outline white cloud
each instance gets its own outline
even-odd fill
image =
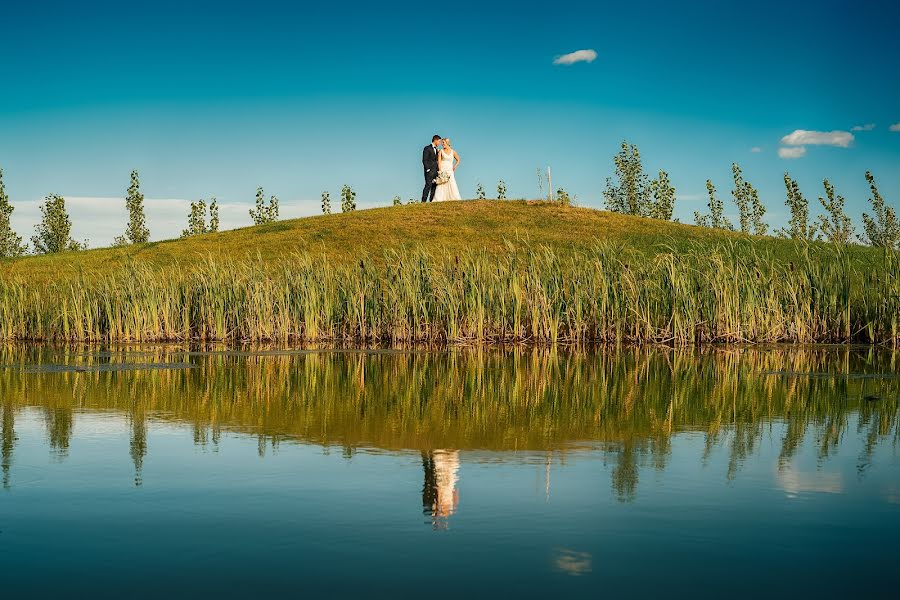
[[[800,158],[806,155],[806,148],[803,146],[797,146],[793,147],[783,147],[778,149],[778,157],[785,159],[795,159]]]
[[[876,125],[872,123],[862,125],[858,125],[851,128],[851,131],[871,131],[875,129]]]
[[[571,65],[580,62],[592,63],[598,56],[596,51],[592,49],[583,49],[556,57],[553,63],[555,65]]]
[[[693,194],[676,194],[676,200],[689,202],[705,200],[709,197],[706,193],[697,193]]]
[[[782,138],[780,143],[787,146],[820,145],[825,145],[846,148],[850,146],[855,139],[852,133],[845,131],[841,131],[837,130],[829,132],[811,131],[798,129]]]
[[[65,197],[67,210],[72,218],[72,237],[79,241],[88,240],[91,248],[109,246],[115,237],[122,234],[128,219],[124,198],[104,197]],[[153,241],[177,238],[186,224],[190,206],[190,199],[157,199],[145,198],[146,221]],[[12,202],[14,209],[11,220],[12,227],[27,241],[33,235],[34,225],[40,221],[40,207],[44,199],[30,201]],[[253,206],[249,203],[231,202],[219,202],[220,230],[226,230],[252,225],[248,210]],[[280,218],[287,219],[318,213],[318,201],[282,201],[280,205]]]
[[[894,132],[900,132],[900,122],[893,124],[889,126],[889,131]]]
[[[751,153],[760,153],[762,152],[762,148],[757,146],[758,147],[752,147],[750,150]]]
[[[827,493],[838,494],[844,491],[842,474],[838,472],[829,473],[820,471],[802,472],[791,465],[781,470],[777,471],[777,480],[784,491],[791,496],[796,496],[802,493]]]

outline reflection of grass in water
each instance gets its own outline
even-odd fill
[[[510,246],[505,253],[468,252],[457,254],[393,251],[378,261],[368,256],[353,264],[336,264],[312,254],[299,254],[271,261],[206,259],[186,270],[172,269],[165,273],[138,262],[102,274],[71,276],[50,281],[8,278],[0,281],[0,339],[104,340],[111,341],[206,340],[259,341],[321,340],[466,343],[532,341],[554,344],[560,342],[661,342],[684,345],[700,341],[740,342],[755,341],[899,343],[900,335],[900,262],[894,254],[851,254],[839,248],[819,245],[797,248],[797,259],[789,262],[773,257],[770,245],[747,240],[725,244],[699,243],[661,248],[651,259],[633,247],[601,242],[589,249],[563,253],[546,247]]]
[[[131,455],[138,466],[148,452],[146,418],[168,419],[191,424],[197,444],[216,443],[223,431],[230,430],[259,435],[260,452],[287,439],[343,446],[349,456],[358,447],[429,450],[437,448],[524,450],[564,449],[579,441],[602,442],[616,457],[612,483],[623,500],[634,496],[640,467],[666,468],[673,435],[687,431],[705,432],[708,455],[724,445],[730,457],[728,476],[735,477],[744,459],[753,454],[770,421],[781,420],[786,424],[781,451],[782,465],[789,464],[801,443],[814,434],[822,459],[835,452],[855,413],[870,456],[880,439],[899,436],[900,383],[895,379],[858,378],[856,374],[896,373],[897,352],[777,347],[773,349],[723,348],[700,350],[626,349],[584,354],[533,350],[507,353],[473,350],[444,353],[289,353],[256,355],[220,353],[185,354],[181,349],[159,348],[154,362],[188,361],[196,368],[187,370],[75,372],[22,374],[13,369],[0,370],[4,424],[4,457],[11,456],[14,408],[37,403],[46,410],[52,446],[64,452],[71,434],[72,411],[81,408],[117,409],[129,415],[132,425]],[[54,353],[43,349],[11,346],[0,352],[2,364],[35,364],[126,365],[129,361],[152,362],[146,353],[131,359],[128,353],[111,351],[95,358],[77,348]],[[831,377],[779,377],[764,374],[773,371],[829,373]],[[876,392],[883,399],[876,402],[863,400]]]

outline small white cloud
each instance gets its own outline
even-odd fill
[[[900,122],[893,124],[889,126],[889,131],[894,132],[900,132]]]
[[[596,51],[592,49],[583,49],[556,57],[553,63],[555,65],[571,65],[580,62],[592,63],[598,56]]]
[[[783,147],[778,149],[778,157],[785,159],[795,159],[800,158],[806,155],[806,148],[803,146],[797,146],[793,147]]]
[[[757,146],[756,147],[752,147],[750,150],[751,153],[760,153],[762,152],[762,148]]]
[[[872,123],[862,125],[858,125],[851,128],[851,131],[859,132],[862,131],[871,131],[875,129],[876,125]]]
[[[696,193],[692,194],[677,194],[676,199],[680,201],[685,201],[690,202],[695,201],[706,200],[709,196],[705,193]]]
[[[846,148],[850,146],[855,139],[852,133],[838,130],[826,132],[803,130],[797,130],[781,138],[781,144],[788,146],[817,145],[825,145]]]

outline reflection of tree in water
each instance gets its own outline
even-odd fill
[[[17,439],[15,432],[15,418],[14,409],[11,402],[6,401],[0,407],[2,411],[2,422],[0,422],[0,468],[2,468],[2,481],[4,489],[9,489],[10,485],[10,471],[12,462],[14,446]]]
[[[422,452],[422,460],[424,475],[422,494],[423,511],[425,515],[430,517],[432,525],[435,529],[447,529],[449,525],[449,518],[455,511],[459,502],[459,496],[457,488],[459,464],[459,452],[452,450],[436,450],[428,452]]]
[[[900,436],[900,379],[896,379],[897,352],[846,348],[750,348],[716,347],[683,349],[607,349],[593,353],[529,350],[507,352],[475,350],[434,353],[344,352],[315,354],[182,354],[170,348],[158,348],[137,358],[115,352],[96,362],[190,362],[197,368],[147,371],[24,373],[0,368],[1,401],[13,406],[4,416],[12,432],[12,410],[31,404],[41,405],[52,449],[65,453],[72,430],[72,410],[110,409],[134,415],[131,452],[138,482],[147,451],[145,415],[191,425],[197,445],[216,444],[222,430],[256,436],[260,455],[282,442],[301,441],[340,448],[349,459],[359,446],[426,451],[425,470],[438,477],[433,448],[566,451],[572,442],[598,442],[609,451],[611,488],[624,501],[639,494],[639,476],[644,469],[667,469],[673,438],[686,431],[705,436],[705,462],[714,454],[725,454],[727,468],[722,477],[737,478],[746,459],[757,453],[767,432],[780,431],[780,465],[790,464],[798,450],[811,442],[822,460],[833,454],[854,423],[864,444],[859,469],[864,472],[878,445]],[[59,364],[93,366],[90,352],[0,346],[0,364]],[[435,485],[423,490],[423,505],[444,513]],[[4,456],[12,456],[14,435],[4,435]]]
[[[639,475],[639,471],[637,461],[638,456],[632,443],[625,443],[616,451],[617,461],[612,471],[611,478],[612,486],[620,501],[632,501],[636,496],[636,492]]]
[[[62,407],[44,408],[44,419],[50,446],[57,458],[61,459],[65,458],[68,454],[74,423],[74,418],[72,409]]]
[[[130,454],[134,464],[135,472],[134,480],[135,486],[141,486],[143,482],[142,475],[143,460],[147,453],[147,435],[146,414],[137,406],[131,416]]]

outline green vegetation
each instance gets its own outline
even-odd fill
[[[279,202],[276,196],[271,196],[268,205],[266,204],[264,191],[262,187],[258,187],[256,192],[255,203],[255,208],[248,210],[254,225],[262,225],[277,221],[279,216]]]
[[[670,220],[673,212],[676,193],[665,171],[660,171],[657,179],[651,181],[643,169],[640,152],[636,146],[623,141],[619,152],[614,158],[616,180],[607,179],[604,197],[607,209],[616,213]]]
[[[115,237],[114,245],[119,246],[136,243],[145,243],[149,241],[149,231],[145,225],[144,201],[144,197],[140,190],[139,176],[137,171],[131,171],[131,182],[126,195],[126,205],[129,215],[129,219],[125,235]]]
[[[718,196],[716,189],[711,180],[707,180],[706,185],[708,196],[708,202],[709,214],[705,216],[695,210],[694,216],[696,225],[709,228],[722,230],[733,231],[733,226],[724,216],[724,204]]]
[[[766,211],[759,198],[757,190],[748,182],[744,180],[742,172],[737,163],[733,163],[732,168],[734,187],[732,191],[733,200],[739,211],[739,218],[740,230],[744,233],[752,233],[756,235],[766,235],[768,227],[763,221],[763,217]]]
[[[9,198],[5,191],[5,185],[3,179],[3,172],[0,168],[0,259],[18,257],[25,253],[27,249],[22,243],[22,238],[12,230],[10,220],[11,215],[14,210],[9,201]]]
[[[356,264],[362,255],[382,265],[386,250],[419,249],[435,254],[458,254],[472,248],[494,255],[507,254],[507,241],[534,247],[546,246],[564,256],[574,251],[587,251],[598,241],[613,242],[645,255],[645,261],[672,246],[678,251],[694,243],[704,244],[747,238],[739,234],[717,231],[675,223],[639,218],[581,207],[566,207],[557,202],[508,201],[501,203],[488,200],[447,203],[414,203],[408,205],[279,221],[275,224],[248,227],[211,234],[198,234],[188,238],[129,245],[121,248],[102,248],[61,255],[29,256],[13,260],[0,260],[0,277],[43,281],[64,280],[81,273],[88,277],[118,271],[132,264],[158,269],[187,270],[205,258],[240,261],[258,259],[268,262],[303,253],[326,257],[334,265]],[[753,238],[759,246],[785,263],[798,257],[798,246],[792,242],[769,238]],[[852,245],[846,248],[850,256],[866,262],[879,253],[865,247]]]
[[[209,222],[207,225],[207,206],[205,201],[201,199],[195,202],[191,202],[191,207],[188,219],[188,227],[182,231],[181,237],[184,238],[211,233],[217,232],[219,227],[219,217],[217,201],[213,196],[209,205]]]
[[[780,237],[804,241],[811,241],[816,239],[816,225],[809,223],[809,208],[808,201],[803,195],[796,180],[792,179],[789,174],[785,172],[784,179],[786,191],[786,203],[791,215],[789,227],[779,229],[777,233]]]
[[[672,220],[676,195],[676,191],[674,187],[670,182],[668,174],[661,170],[658,175],[657,179],[650,182],[650,191],[652,200],[647,217],[664,220]]]
[[[614,157],[615,170],[617,181],[614,182],[612,178],[608,178],[604,195],[606,207],[610,211],[628,215],[645,216],[649,205],[649,184],[647,175],[644,173],[638,148],[623,141],[620,152]]]
[[[829,242],[837,244],[847,244],[853,239],[854,229],[851,220],[844,211],[844,197],[836,194],[833,186],[826,178],[823,183],[826,194],[826,198],[819,197],[819,201],[826,213],[818,217],[818,230],[822,238]]]
[[[341,209],[343,213],[348,213],[356,210],[356,193],[350,186],[346,184],[342,186],[341,195]]]
[[[861,237],[861,241],[880,248],[900,248],[900,224],[893,209],[887,205],[884,199],[879,192],[873,175],[867,171],[865,175],[866,179],[869,184],[872,195],[869,201],[873,208],[874,217],[866,213],[862,215],[865,235]]]
[[[0,339],[143,341],[184,340],[481,343],[517,342],[568,343],[838,342],[897,344],[900,339],[900,260],[895,254],[870,251],[853,254],[839,246],[774,244],[732,234],[732,239],[674,238],[667,244],[649,247],[622,241],[599,241],[588,236],[576,247],[577,232],[568,230],[558,246],[508,241],[492,252],[488,247],[459,248],[475,242],[453,226],[449,233],[462,239],[455,249],[440,245],[405,249],[386,244],[378,255],[365,253],[359,243],[348,243],[351,260],[331,259],[328,253],[300,251],[267,260],[255,256],[242,259],[223,254],[196,257],[189,268],[166,269],[164,278],[148,261],[124,260],[120,266],[41,281],[38,277],[5,277],[0,285]],[[372,240],[378,234],[371,215],[360,213],[350,240]],[[575,216],[583,211],[545,204],[508,203],[514,207]],[[419,205],[381,209],[386,213],[416,213],[432,219],[435,213]],[[499,228],[481,222],[482,236],[497,236]]]
[[[42,220],[35,228],[35,234],[31,239],[35,252],[39,254],[49,254],[80,250],[86,248],[87,244],[76,242],[70,235],[72,223],[65,207],[65,199],[55,194],[45,197],[45,201],[41,206]]]
[[[868,172],[874,216],[863,215],[866,247],[851,244],[855,228],[844,210],[844,200],[825,179],[824,213],[811,223],[808,203],[795,180],[784,173],[790,224],[778,232],[781,240],[766,238],[765,207],[737,164],[731,164],[740,233],[735,233],[711,179],[706,181],[709,214],[694,213],[699,229],[671,222],[677,192],[663,169],[653,181],[644,171],[638,147],[624,142],[614,160],[617,179],[608,179],[604,196],[611,213],[573,207],[571,197],[560,187],[554,201],[496,203],[483,200],[445,204],[407,205],[396,195],[390,208],[356,212],[356,192],[347,184],[340,189],[341,215],[331,215],[331,195],[322,192],[322,217],[279,222],[279,200],[257,188],[255,207],[248,212],[257,226],[220,233],[217,203],[193,202],[181,240],[149,243],[137,171],[133,171],[127,196],[128,226],[113,248],[73,254],[86,246],[73,240],[64,198],[51,194],[42,207],[43,218],[32,241],[38,257],[19,258],[25,249],[9,225],[10,205],[0,178],[0,339],[143,341],[169,340],[413,342],[464,343],[521,342],[554,343],[851,342],[897,345],[900,297],[899,223]],[[497,184],[497,199],[506,200],[506,183]],[[544,195],[544,173],[538,168],[539,188]],[[547,196],[554,198],[547,170]]]

